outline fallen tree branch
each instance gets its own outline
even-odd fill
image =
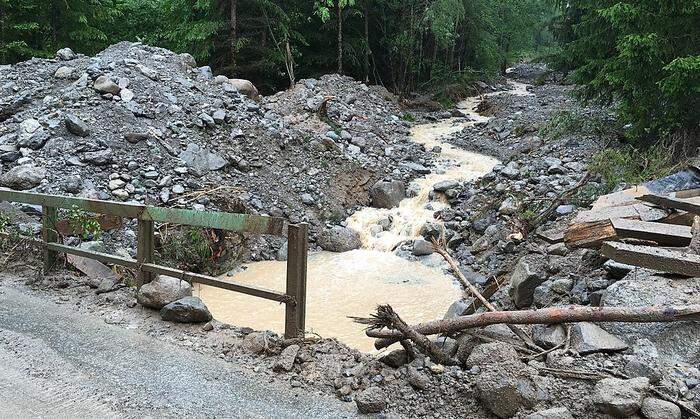
[[[546,220],[553,214],[557,207],[570,200],[576,191],[588,183],[591,177],[591,173],[587,171],[575,186],[564,192],[552,201],[548,207],[535,218],[532,222],[528,223],[529,229],[531,231],[533,230]]]
[[[469,290],[473,296],[479,300],[489,311],[494,312],[496,311],[495,307],[483,296],[475,286],[468,281],[462,272],[458,264],[445,248],[439,245],[436,239],[434,237],[432,240],[434,250],[445,259],[452,269],[455,275],[464,288]],[[525,331],[514,325],[508,325],[510,330],[524,342],[528,348],[539,352],[545,350],[534,343],[530,336]]]
[[[363,319],[355,318],[355,322],[369,324],[371,328],[380,327],[386,327],[394,329],[403,337],[402,340],[408,339],[424,350],[425,353],[435,362],[444,365],[458,365],[459,362],[449,357],[428,338],[424,335],[419,333],[405,323],[393,309],[390,305],[381,305],[377,307],[377,313],[368,319]]]
[[[642,323],[690,321],[700,321],[700,305],[671,307],[667,306],[635,307],[601,307],[579,306],[557,307],[534,310],[506,311],[490,312],[422,323],[412,327],[416,332],[427,335],[450,333],[455,333],[469,328],[482,327],[495,324],[557,324],[577,322],[627,322]],[[375,342],[375,348],[381,349],[403,338],[402,333],[388,330],[369,330],[366,335],[380,339]]]

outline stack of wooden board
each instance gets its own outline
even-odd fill
[[[580,212],[564,234],[564,241],[568,247],[578,247],[601,248],[603,255],[618,262],[660,271],[690,276],[700,276],[700,189],[675,192],[665,196],[650,193],[642,187],[638,187],[599,198],[589,211]]]

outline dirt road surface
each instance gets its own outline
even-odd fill
[[[355,415],[354,406],[331,397],[291,388],[288,384],[262,382],[260,376],[217,358],[202,355],[161,342],[132,330],[126,330],[106,324],[101,319],[77,313],[70,308],[11,287],[1,286],[0,291],[0,417],[104,418],[113,417],[196,417],[219,418],[350,417]]]

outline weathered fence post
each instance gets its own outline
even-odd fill
[[[294,298],[295,301],[286,303],[285,322],[285,338],[289,339],[302,336],[305,330],[306,302],[307,265],[308,249],[308,224],[288,225],[288,253],[286,287],[286,294]]]
[[[140,264],[149,263],[153,263],[154,245],[154,225],[153,221],[139,219],[138,222],[137,249],[137,262]],[[143,285],[150,282],[153,278],[153,274],[140,269],[138,273],[137,284],[137,288],[139,288]]]
[[[42,206],[42,238],[45,243],[54,243],[58,241],[58,234],[56,229],[57,217],[57,207]],[[43,254],[43,270],[46,274],[54,265],[57,258],[57,252],[49,249],[48,247],[44,247]]]

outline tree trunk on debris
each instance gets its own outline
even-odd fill
[[[668,307],[655,306],[649,307],[600,307],[578,306],[558,307],[535,310],[508,311],[490,312],[422,323],[411,327],[415,332],[426,335],[457,333],[466,329],[497,324],[556,324],[578,322],[660,322],[695,321],[700,320],[700,304],[690,306]],[[375,344],[376,348],[380,349],[388,346],[405,337],[401,332],[389,330],[370,330],[366,331],[369,337],[380,338]]]
[[[236,61],[236,55],[237,33],[237,0],[230,0],[230,8],[229,31],[229,47],[231,70],[232,72],[235,71]]]

